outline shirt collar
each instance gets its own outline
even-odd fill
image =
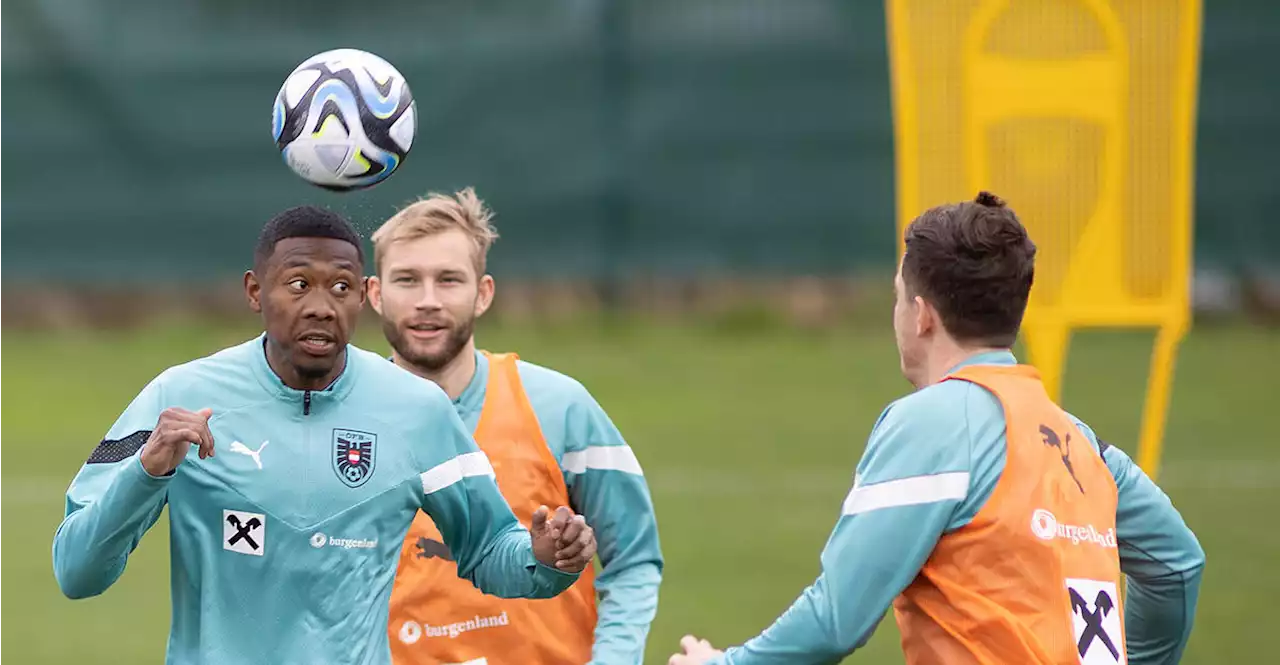
[[[480,410],[483,406],[490,368],[488,358],[478,350],[475,350],[475,371],[472,378],[466,387],[454,402],[455,408],[464,419]]]
[[[331,384],[322,390],[309,391],[298,390],[285,385],[283,381],[270,366],[266,356],[266,333],[262,332],[251,344],[251,362],[254,374],[265,388],[276,396],[289,401],[302,401],[308,392],[314,397],[322,397],[340,400],[349,392],[355,380],[355,368],[353,362],[354,347],[348,344],[344,356],[344,369]]]
[[[962,368],[974,365],[998,365],[1009,366],[1017,364],[1016,356],[1009,350],[993,350],[979,353],[969,356],[947,371],[947,375],[953,373]]]
[[[475,354],[476,358],[476,369],[471,380],[457,399],[452,400],[453,405],[462,417],[482,407],[484,399],[489,369],[487,357],[477,350]],[[386,356],[388,361],[394,363],[394,356]]]

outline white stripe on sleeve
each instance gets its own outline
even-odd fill
[[[464,477],[489,476],[494,476],[494,471],[486,455],[482,452],[473,452],[460,455],[436,466],[421,474],[422,485],[424,494],[430,494],[441,490],[461,481]]]
[[[842,515],[854,515],[885,508],[925,504],[950,500],[963,500],[967,495],[970,478],[969,472],[952,472],[939,474],[916,476],[863,486],[856,483],[845,499],[842,508]]]
[[[584,450],[564,453],[561,463],[562,468],[569,473],[582,474],[588,469],[605,470],[613,470],[643,476],[643,471],[631,448],[626,444],[615,446],[589,446]]]

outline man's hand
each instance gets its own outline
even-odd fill
[[[681,639],[680,644],[684,652],[683,654],[676,654],[670,657],[667,665],[701,665],[723,654],[722,650],[714,649],[707,640],[697,638],[691,635],[686,635]]]
[[[533,514],[531,530],[535,558],[544,565],[551,566],[563,571],[574,573],[581,572],[590,563],[596,552],[596,542],[593,530],[581,515],[575,515],[566,507],[559,507],[553,517],[548,521],[549,510],[546,506],[542,506]]]
[[[173,472],[186,456],[191,445],[199,445],[199,458],[204,459],[214,455],[214,441],[207,424],[213,410],[206,408],[194,413],[180,408],[169,408],[162,412],[157,424],[144,446],[141,456],[141,462],[145,470],[152,476],[164,476]]]

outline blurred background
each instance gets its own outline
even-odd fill
[[[3,352],[3,533],[4,645],[17,663],[159,662],[168,628],[167,528],[162,523],[146,537],[122,579],[103,597],[73,603],[57,593],[49,553],[67,483],[118,413],[149,379],[166,367],[241,341],[258,331],[238,289],[259,229],[279,209],[308,202],[342,211],[367,235],[398,206],[426,193],[473,186],[494,210],[501,237],[490,258],[499,298],[478,329],[480,344],[570,373],[593,391],[634,447],[653,490],[667,563],[659,614],[651,633],[647,662],[663,663],[686,631],[729,645],[761,631],[811,579],[871,425],[884,405],[910,390],[898,373],[889,313],[898,223],[924,206],[972,195],[966,163],[926,140],[915,156],[943,174],[966,174],[942,197],[904,210],[902,97],[894,97],[894,39],[928,54],[934,35],[953,35],[986,4],[808,0],[383,2],[196,0],[12,0],[3,7]],[[1280,91],[1272,62],[1280,27],[1280,4],[1264,0],[1205,2],[1199,22],[1186,22],[1187,0],[1029,0],[1016,4],[1035,44],[1086,33],[1087,20],[1054,30],[1058,17],[1115,4],[1124,34],[1194,36],[1187,132],[1167,131],[1162,144],[1187,146],[1188,188],[1133,168],[1125,186],[1185,207],[1194,224],[1191,270],[1168,291],[1169,301],[1193,314],[1191,331],[1179,347],[1158,478],[1209,553],[1199,617],[1185,663],[1251,662],[1274,650],[1280,531],[1266,525],[1280,507],[1280,439],[1264,417],[1280,394],[1280,169]],[[306,185],[283,164],[270,136],[270,106],[283,79],[305,57],[334,47],[364,48],[389,60],[410,80],[420,117],[413,150],[396,175],[372,190],[340,196]],[[1073,336],[1062,401],[1109,440],[1135,454],[1153,344],[1151,331],[1103,329]],[[1134,38],[1127,41],[1134,100],[1170,76],[1177,53]],[[1181,222],[1154,209],[1129,210],[1138,241],[1156,241]],[[852,662],[901,663],[892,620]],[[1010,199],[1047,252],[1058,251],[1054,234],[996,180],[991,188]],[[922,32],[893,37],[885,12],[909,8]],[[915,108],[924,121],[959,116],[958,100]],[[387,347],[375,325],[365,326],[354,341],[382,352]],[[1139,137],[1148,121],[1132,120],[1128,131]],[[928,57],[945,64],[947,45]]]

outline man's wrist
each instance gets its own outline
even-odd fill
[[[142,452],[138,457],[140,466],[144,474],[149,478],[155,480],[163,480],[171,478],[175,475],[176,469],[171,469],[166,472],[160,473],[155,473],[160,470],[148,468],[145,452],[146,450],[145,445]]]

